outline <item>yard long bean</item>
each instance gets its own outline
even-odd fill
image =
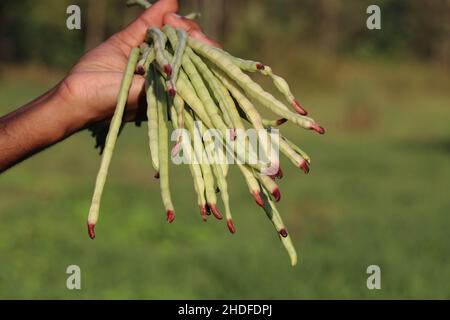
[[[298,259],[289,234],[276,205],[282,198],[276,178],[281,179],[284,175],[280,166],[281,160],[273,151],[280,151],[295,166],[308,173],[312,160],[303,149],[285,136],[278,127],[287,122],[324,134],[325,130],[314,120],[306,115],[305,111],[293,94],[287,81],[274,73],[269,66],[257,61],[244,59],[234,56],[223,49],[215,48],[188,35],[186,31],[165,25],[160,29],[154,26],[148,29],[145,39],[139,47],[131,50],[118,96],[116,109],[108,130],[106,141],[102,142],[108,127],[92,131],[99,147],[104,150],[88,216],[88,233],[91,238],[95,238],[94,229],[98,220],[101,199],[117,137],[123,125],[123,117],[134,74],[145,77],[146,113],[148,124],[147,133],[152,165],[159,180],[161,196],[168,223],[173,222],[175,217],[169,172],[169,162],[177,157],[183,160],[179,163],[188,165],[202,219],[206,221],[211,212],[218,220],[224,219],[218,208],[223,206],[226,223],[231,234],[236,232],[231,210],[230,193],[232,180],[227,181],[228,169],[235,163],[244,180],[249,192],[271,221],[294,266]],[[266,91],[246,73],[257,72],[270,78],[277,89],[288,103],[282,102]],[[261,105],[281,117],[276,120],[269,120],[263,117],[259,109]],[[152,4],[146,0],[130,0],[126,3],[148,9]],[[170,138],[176,143],[169,153],[169,129],[179,130]],[[257,146],[251,143],[249,128],[257,132]],[[198,14],[189,14],[185,19],[196,19]],[[219,194],[222,201],[218,206],[217,201]],[[265,161],[269,163],[268,169],[264,165]],[[251,162],[255,158],[259,161]]]

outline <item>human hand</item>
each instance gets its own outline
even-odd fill
[[[0,159],[0,173],[36,153],[66,138],[74,133],[91,126],[96,123],[107,123],[113,115],[123,74],[127,64],[128,56],[133,47],[139,46],[144,40],[148,28],[152,26],[161,27],[165,24],[183,28],[193,37],[213,45],[218,46],[215,42],[207,38],[195,22],[185,19],[177,15],[178,5],[177,0],[160,0],[142,13],[140,17],[123,30],[117,33],[100,45],[84,55],[75,65],[63,81],[43,95],[7,115],[0,117],[0,149],[2,153]],[[144,77],[137,75],[134,78],[127,105],[125,120],[131,121],[136,118],[140,97],[145,97],[144,82]],[[141,105],[146,106],[144,98]]]
[[[106,41],[84,55],[57,88],[58,94],[80,115],[79,119],[83,119],[83,127],[96,122],[107,121],[113,116],[118,93],[124,70],[126,66],[129,54],[133,47],[139,46],[144,40],[148,28],[153,26],[161,27],[165,24],[183,28],[193,37],[215,46],[219,45],[206,37],[197,24],[176,14],[178,7],[178,0],[160,0],[142,13],[140,17],[123,30],[114,35]],[[145,104],[144,77],[138,75],[134,77],[128,100],[125,121],[135,120],[139,105]]]

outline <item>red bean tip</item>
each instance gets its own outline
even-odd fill
[[[175,215],[173,210],[167,210],[167,221],[169,224],[173,222],[175,218]]]
[[[222,216],[218,210],[215,204],[209,204],[209,207],[212,213],[218,220],[222,220],[223,217]]]
[[[207,221],[207,217],[208,213],[206,206],[200,206],[201,214],[202,218],[205,222]]]
[[[235,141],[237,137],[237,133],[235,129],[233,128],[231,129],[230,130],[230,137],[231,141]]]
[[[260,194],[260,192],[256,191],[253,194],[252,192],[253,198],[254,196],[255,201],[259,206],[264,207],[264,202]]]
[[[322,135],[325,134],[325,129],[318,124],[316,123],[312,123],[310,126],[310,130],[316,131],[318,133]]]
[[[310,168],[308,163],[305,159],[299,166],[299,168],[303,170],[305,174],[308,174],[310,172]]]
[[[172,66],[170,64],[166,64],[166,66],[165,64],[163,68],[164,70],[164,71],[168,77],[171,77],[173,70],[172,71]]]
[[[282,228],[279,232],[280,235],[284,238],[286,238],[288,235],[288,231],[284,228]]]
[[[280,126],[287,122],[289,120],[285,118],[280,118],[282,119],[278,119],[277,122],[276,122],[278,126]]]
[[[279,170],[276,176],[277,178],[281,180],[284,176],[284,174],[281,167],[279,167]]]
[[[265,68],[264,64],[260,63],[257,63],[256,66],[257,69],[260,70],[264,70]]]
[[[96,235],[95,232],[94,228],[95,230],[95,224],[92,224],[88,223],[88,232],[89,236],[91,239],[95,239]]]
[[[175,88],[174,87],[170,87],[168,90],[168,93],[171,98],[174,98],[176,96],[177,92]]]
[[[281,194],[279,188],[275,188],[272,192],[272,194],[276,202],[279,202],[281,198]]]
[[[298,113],[301,115],[306,116],[308,114],[306,110],[302,107],[298,101],[294,99],[292,102],[292,104],[294,108],[297,112]]]
[[[144,67],[145,66],[139,65],[136,67],[136,71],[135,73],[139,75],[145,75],[146,71]]]
[[[235,230],[234,224],[232,220],[233,219],[228,219],[227,221],[227,225],[230,232],[230,233],[235,234],[236,231]]]

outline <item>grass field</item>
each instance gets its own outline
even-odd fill
[[[92,242],[86,235],[85,222],[99,160],[87,131],[80,133],[0,176],[0,298],[115,299],[213,299],[394,298],[450,298],[450,199],[449,195],[450,117],[450,78],[435,67],[408,63],[372,63],[352,61],[309,72],[306,76],[295,75],[280,67],[314,117],[329,130],[324,137],[286,125],[288,136],[305,147],[313,159],[312,173],[307,177],[285,163],[280,207],[300,256],[299,266],[292,268],[275,232],[263,213],[254,203],[236,169],[232,170],[230,180],[232,205],[237,231],[233,237],[227,232],[225,223],[211,220],[205,224],[200,220],[189,172],[185,167],[173,167],[173,190],[177,212],[176,222],[170,226],[165,223],[158,185],[152,175],[145,130],[128,126],[118,143],[103,201],[97,239]],[[47,89],[58,78],[23,72],[20,77],[12,71],[0,78],[0,115],[10,111]],[[82,291],[66,290],[66,267],[72,264],[80,265],[82,273]],[[373,264],[380,265],[382,273],[382,289],[371,291],[366,288],[366,267]]]

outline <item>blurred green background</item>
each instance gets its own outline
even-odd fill
[[[283,198],[279,206],[299,253],[300,263],[293,269],[271,225],[249,195],[243,180],[233,167],[229,182],[237,235],[227,233],[225,223],[211,219],[205,224],[200,219],[189,171],[184,167],[173,167],[172,172],[177,218],[173,225],[166,225],[157,181],[153,180],[145,129],[127,126],[118,143],[104,197],[97,240],[89,240],[84,226],[100,159],[87,132],[82,132],[25,162],[0,176],[0,298],[113,299],[212,299],[397,298],[450,298],[450,165],[450,1],[389,0],[381,1],[208,0],[181,1],[181,12],[200,11],[203,15],[200,21],[208,34],[222,42],[227,50],[239,56],[261,60],[289,80],[295,93],[310,112],[329,131],[322,137],[287,124],[282,130],[313,157],[312,171],[308,177],[284,162],[285,178],[280,182]],[[82,53],[124,26],[138,14],[138,9],[125,9],[122,0],[107,1],[8,0],[0,2],[0,115],[4,115],[41,94],[59,81]],[[68,4],[78,4],[82,11],[83,30],[71,32],[65,28]],[[382,30],[372,32],[366,28],[366,7],[376,3],[382,8]],[[66,287],[66,267],[73,264],[80,265],[82,274],[82,291],[69,291]],[[379,264],[382,272],[382,289],[370,291],[366,286],[366,267]]]

